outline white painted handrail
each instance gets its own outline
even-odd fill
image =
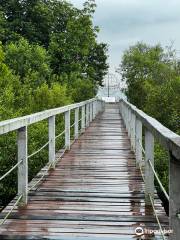
[[[3,179],[11,173],[14,169],[18,168],[18,196],[22,196],[19,199],[18,204],[22,206],[27,204],[28,200],[28,159],[38,153],[47,146],[49,146],[49,163],[50,168],[55,168],[56,163],[55,150],[55,145],[56,139],[60,137],[65,133],[65,150],[69,150],[71,145],[70,136],[70,116],[71,110],[75,110],[75,120],[73,125],[74,129],[74,136],[76,140],[80,133],[84,132],[85,128],[89,126],[90,122],[94,119],[99,112],[103,111],[104,107],[103,101],[95,98],[89,100],[58,108],[48,110],[26,116],[8,120],[0,122],[0,135],[6,134],[6,133],[17,130],[18,159],[18,163],[11,169],[0,178],[0,180]],[[27,129],[29,125],[48,119],[49,129],[49,141],[32,154],[28,156],[28,136]],[[65,113],[65,130],[57,136],[55,134],[55,119],[56,115]],[[81,108],[81,118],[79,116],[80,110]],[[81,131],[79,131],[79,126],[81,126]],[[79,123],[81,119],[81,124]]]
[[[101,102],[101,101],[95,98],[82,102],[73,104],[58,108],[47,110],[33,114],[22,117],[7,120],[0,122],[0,135],[16,130],[22,127],[30,125],[46,119],[50,117],[72,110],[76,108],[84,106],[92,102]]]
[[[167,199],[169,199],[169,212],[170,226],[173,230],[173,234],[171,235],[171,239],[175,240],[179,239],[180,233],[180,220],[178,216],[180,212],[180,136],[168,129],[155,119],[149,116],[135,106],[131,104],[127,101],[121,98],[120,103],[120,111],[130,138],[131,142],[132,149],[136,155],[136,160],[137,166],[139,166],[142,173],[142,166],[145,164],[144,169],[144,174],[143,178],[145,183],[145,195],[146,205],[154,205],[154,176],[155,176],[159,184]],[[154,168],[154,139],[158,140],[158,141],[169,153],[169,196],[168,196],[157,175]],[[143,148],[142,139],[142,127],[145,131],[145,149]],[[145,163],[143,161],[143,152],[145,156]]]
[[[122,99],[120,102],[122,107],[126,108],[126,109],[131,111],[132,114],[136,114],[135,115],[148,130],[153,133],[154,137],[158,139],[161,144],[168,150],[172,152],[175,157],[179,160],[180,160],[180,136],[173,132],[169,129],[164,126],[158,121],[137,108],[137,107],[133,105],[126,101],[127,100]],[[123,114],[125,118],[125,111]]]

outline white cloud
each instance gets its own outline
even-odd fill
[[[134,44],[138,41],[143,41],[152,44],[160,43],[164,46],[170,43],[171,40],[174,40],[175,47],[180,50],[180,34],[179,30],[180,22],[180,15],[179,11],[180,7],[180,1],[176,0],[167,1],[161,0],[95,0],[98,6],[95,14],[94,21],[95,24],[100,26],[101,30],[99,36],[99,40],[106,42],[110,45],[109,50],[111,69],[118,66],[120,62],[121,56],[123,51],[130,45]],[[70,1],[78,7],[81,7],[84,1],[82,0],[72,0]]]

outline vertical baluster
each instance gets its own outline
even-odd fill
[[[91,121],[91,103],[89,103],[89,124]]]
[[[52,168],[55,168],[55,116],[53,116],[48,119],[49,125],[49,163],[51,164]]]
[[[81,117],[82,117],[81,122],[81,132],[84,132],[85,130],[85,105],[82,106]]]
[[[86,127],[90,126],[89,125],[89,103],[87,103],[86,106]]]
[[[103,108],[104,104],[103,106],[103,101],[101,99],[101,112],[103,112]]]
[[[66,113],[65,111],[65,145],[66,149],[68,149],[69,151],[70,147],[70,111],[69,109]]]
[[[180,216],[178,218],[178,215],[180,215],[180,186],[179,187],[180,181],[180,168],[179,159],[175,159],[177,158],[171,153],[169,154],[170,158],[169,177],[169,198],[170,196],[169,203],[169,211],[170,227],[173,231],[174,232],[170,235],[170,239],[173,240],[178,240],[180,235]]]
[[[128,110],[128,136],[131,137],[131,111],[129,107]]]
[[[103,103],[104,107],[103,105],[103,109],[105,112],[106,105],[105,100]]]
[[[90,105],[90,122],[92,122],[93,118],[93,102],[91,102]]]
[[[93,119],[95,119],[96,115],[96,101],[93,101]]]
[[[149,193],[151,196],[153,200],[154,198],[154,174],[150,165],[149,160],[151,161],[153,167],[154,165],[154,137],[150,131],[146,129],[145,132],[145,188],[146,186],[145,200],[147,205],[151,205],[151,202],[149,198]]]
[[[17,138],[18,150],[18,162],[22,161],[22,162],[18,167],[18,194],[19,196],[22,195],[21,201],[19,202],[19,206],[23,206],[27,204],[28,198],[28,167],[27,148],[27,127],[23,127],[19,129],[18,130],[18,135],[17,133],[18,140]]]
[[[121,103],[122,105],[122,110],[123,118],[126,129],[127,129],[127,121],[126,108],[123,102]]]
[[[136,138],[135,126],[136,128],[136,117],[134,113],[131,113],[131,142],[132,150],[136,151],[135,150],[135,146]]]
[[[99,101],[98,99],[96,104],[97,108],[96,106],[97,111],[97,116],[99,112]]]
[[[127,117],[127,127],[128,137],[129,135],[129,110],[127,106],[126,105]]]
[[[75,118],[74,133],[75,139],[78,139],[79,135],[79,108],[76,108],[75,111]]]
[[[126,104],[123,104],[124,109],[125,123],[125,124],[127,130],[128,122],[127,109],[128,108],[124,105]]]
[[[141,149],[142,143],[142,123],[137,117],[136,122],[136,165],[141,167],[142,165],[142,147]]]

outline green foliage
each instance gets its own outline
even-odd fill
[[[163,185],[166,189],[167,193],[169,190],[169,183],[168,170],[169,164],[168,157],[169,159],[168,152],[163,149],[157,142],[155,145],[155,167],[159,177],[160,178]],[[161,190],[159,186],[158,183],[156,183],[156,187],[157,187],[160,192]]]
[[[70,89],[70,90],[72,97],[73,101],[76,102],[84,101],[88,98],[89,99],[93,97],[94,95],[94,87],[91,81],[87,79],[85,80],[81,79],[77,79],[73,84]],[[78,86],[78,88],[74,87],[77,86]]]
[[[174,131],[179,132],[178,118],[180,111],[180,100],[179,96],[180,88],[180,77],[178,67],[178,61],[175,61],[173,57],[174,53],[173,51],[167,52],[159,45],[153,46],[149,46],[143,43],[137,43],[136,45],[129,48],[124,54],[121,66],[123,79],[126,81],[127,87],[126,93],[130,101],[137,106],[160,121],[160,122]]]
[[[88,66],[86,70],[87,74],[88,77],[93,80],[93,84],[94,82],[98,85],[102,85],[102,80],[104,75],[105,76],[107,73],[108,66],[106,62],[107,62],[107,46],[106,44],[100,43],[101,44],[96,44],[90,49],[90,53],[88,57]],[[104,54],[105,52],[106,54]]]
[[[71,98],[68,94],[67,88],[65,85],[61,85],[57,83],[53,83],[51,87],[49,88],[47,84],[44,84],[37,88],[34,92],[34,96],[32,106],[34,108],[34,112],[41,111],[39,110],[44,110],[52,108],[60,107],[68,104],[72,102]]]
[[[147,103],[144,110],[149,114],[157,119],[167,127],[174,131],[178,133],[180,133],[179,119],[180,107],[180,96],[179,98],[180,90],[180,77],[176,77],[160,85],[156,86],[149,86],[147,89],[148,92]],[[161,109],[161,111],[158,110]]]
[[[19,41],[23,37],[31,43],[39,44],[48,49],[50,54],[51,66],[53,73],[58,75],[66,73],[68,75],[73,72],[86,73],[93,83],[94,84],[102,84],[102,79],[108,68],[106,63],[107,57],[107,44],[97,42],[97,35],[99,28],[93,25],[92,17],[96,7],[95,0],[89,0],[84,3],[84,8],[80,10],[76,8],[71,4],[62,0],[46,0],[48,1],[38,0],[13,1],[9,0],[5,1],[2,0],[0,11],[0,26],[2,26],[2,37],[0,40],[6,43],[12,41],[14,42]],[[20,46],[9,46],[12,48],[19,48],[18,52],[26,49],[27,43],[21,41]],[[39,78],[33,71],[33,78]],[[26,60],[29,53],[23,54]],[[18,49],[13,49],[12,49],[15,55]],[[8,36],[4,37],[4,32],[6,32]],[[43,52],[42,48],[38,50]],[[21,60],[24,58],[21,55]],[[33,55],[31,51],[30,55]]]
[[[0,44],[0,121],[21,116],[48,109],[63,106],[75,102],[88,99],[95,96],[98,84],[101,84],[108,67],[106,62],[107,58],[107,45],[103,43],[98,43],[97,40],[98,27],[93,27],[93,15],[96,5],[93,0],[86,1],[82,10],[77,9],[71,4],[64,0],[1,0],[0,9],[0,40],[3,44]],[[0,177],[17,162],[16,133],[14,132],[0,137]],[[43,121],[28,127],[28,154],[33,153],[48,141],[48,125],[47,121]],[[8,203],[17,192],[17,171],[14,171],[10,176],[0,183],[0,204],[4,205]],[[48,155],[48,147],[39,154],[29,159],[29,181],[47,163]],[[56,117],[56,135],[64,130],[64,117],[61,115]],[[64,146],[64,137],[57,139],[56,146],[56,152]],[[74,119],[73,112],[71,118]]]
[[[40,85],[44,82],[48,82],[50,77],[51,71],[49,64],[49,57],[46,50],[42,47],[36,44],[34,45],[30,45],[27,40],[23,39],[21,39],[17,42],[8,44],[5,49],[6,53],[6,57],[5,60],[7,65],[12,69],[13,69],[15,74],[20,76],[21,81],[26,83],[29,82],[32,87],[34,87]]]
[[[74,10],[73,14],[66,22],[65,30],[58,33],[57,28],[55,33],[51,34],[49,49],[50,54],[53,58],[51,60],[51,65],[53,70],[55,74],[60,74],[64,73],[69,74],[72,72],[86,73],[87,75],[95,85],[103,83],[102,82],[103,77],[107,71],[108,65],[106,64],[107,56],[106,54],[107,50],[107,45],[102,43],[98,44],[96,40],[96,36],[98,31],[96,27],[93,27],[92,21],[89,17],[89,10],[87,10],[88,14],[84,14],[87,12],[84,9],[83,15],[81,11]]]
[[[180,82],[179,61],[175,57],[175,51],[170,47],[165,50],[159,45],[153,46],[149,46],[143,43],[137,43],[136,45],[129,48],[124,54],[121,66],[123,79],[127,84],[126,94],[131,102],[138,107],[161,122],[164,125],[176,133],[180,133],[179,117],[180,115]],[[155,157],[155,162],[156,168],[161,180],[168,191],[168,155],[160,146],[156,144]]]
[[[6,30],[7,32],[6,23],[7,25],[4,12],[0,10],[0,37],[1,41],[5,41],[6,35],[6,33],[7,35]]]

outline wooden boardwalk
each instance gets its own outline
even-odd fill
[[[121,239],[125,240],[136,239],[135,230],[139,226],[149,229],[159,229],[156,219],[153,214],[152,208],[145,206],[144,195],[144,184],[140,172],[135,165],[135,157],[130,148],[130,142],[117,106],[111,104],[106,106],[105,112],[99,115],[86,131],[72,146],[71,150],[65,154],[61,161],[57,165],[56,169],[49,174],[36,190],[30,192],[28,206],[24,209],[15,209],[10,217],[0,228],[0,239],[57,239],[61,240],[88,239]],[[168,219],[165,214],[164,210],[156,194],[155,197],[155,207],[163,228],[168,225]],[[159,234],[160,237],[146,236],[140,239],[162,239]],[[13,206],[13,201],[6,208],[1,216]]]

